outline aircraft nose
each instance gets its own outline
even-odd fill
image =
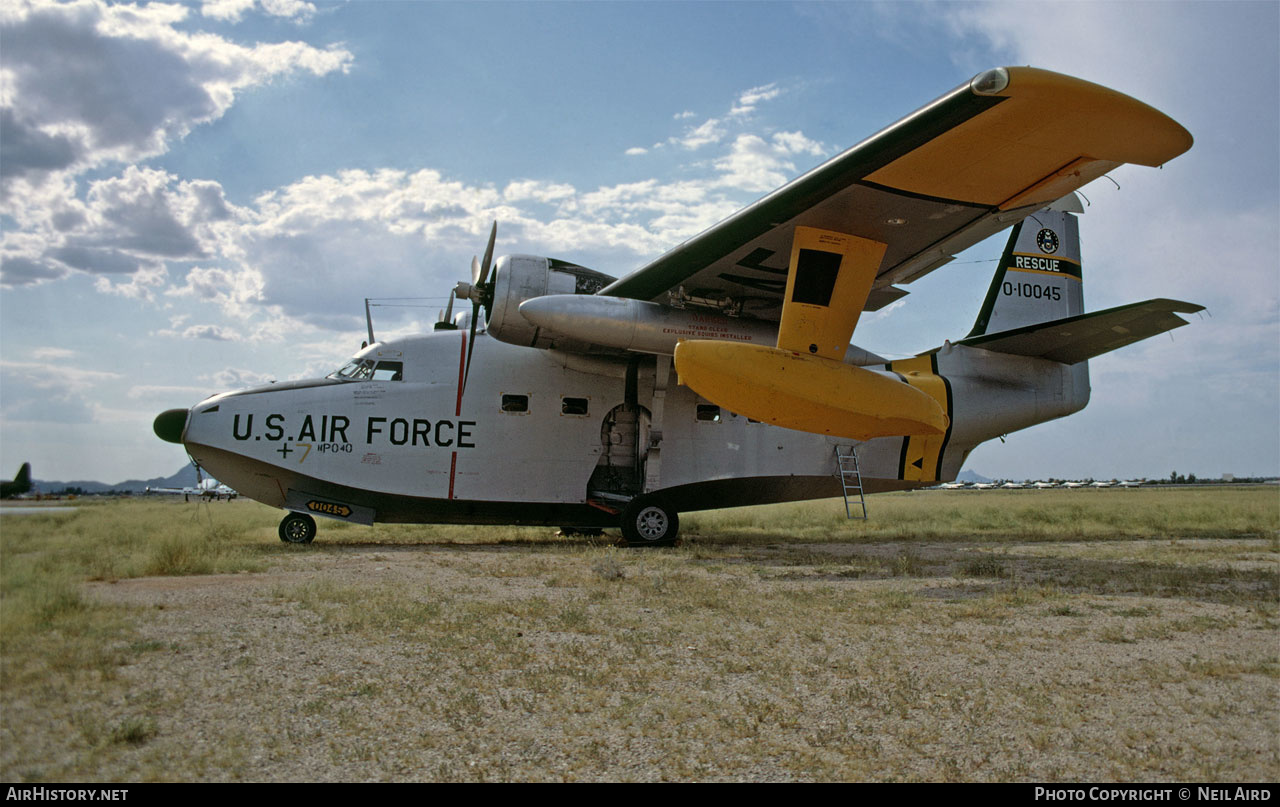
[[[157,416],[153,424],[154,433],[161,439],[172,443],[181,444],[183,431],[185,427],[189,410],[185,409],[170,409]]]

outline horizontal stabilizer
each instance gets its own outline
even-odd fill
[[[1009,354],[1048,359],[1066,364],[1075,364],[1187,324],[1178,314],[1192,314],[1204,310],[1204,306],[1168,299],[1154,299],[1147,301],[1047,322],[998,333],[965,339],[955,344]]]

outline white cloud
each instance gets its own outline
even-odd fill
[[[0,36],[6,45],[0,52],[0,69],[4,77],[0,113],[5,171],[0,181],[0,200],[20,208],[46,184],[112,162],[130,162],[162,153],[194,127],[222,117],[240,91],[297,70],[319,75],[349,69],[353,55],[339,48],[323,50],[298,42],[241,45],[211,34],[179,30],[189,12],[184,6],[156,3],[144,6],[107,4],[98,0],[58,3],[36,0],[7,8],[0,18]]]
[[[299,0],[261,0],[261,4],[265,13],[274,16],[299,19],[306,19],[315,13],[316,9],[313,4]]]
[[[826,148],[820,143],[807,138],[802,132],[797,131],[793,132],[779,132],[774,134],[772,138],[776,148],[788,154],[805,154],[822,157],[826,152]]]
[[[314,4],[300,0],[205,0],[201,6],[201,14],[206,17],[236,24],[248,13],[255,10],[265,15],[290,19],[300,23],[305,23],[313,17],[317,10]]]
[[[91,183],[84,201],[71,196],[57,199],[46,210],[28,208],[23,231],[4,236],[2,285],[15,286],[60,277],[73,270],[95,275],[148,275],[134,278],[134,292],[139,284],[154,285],[163,280],[163,261],[200,259],[235,250],[229,235],[250,214],[228,203],[219,184],[206,181],[181,181],[165,172],[131,166],[121,175]],[[99,277],[102,290],[116,290],[119,285]]]
[[[0,360],[0,384],[5,392],[0,404],[0,416],[6,424],[29,422],[83,423],[95,421],[93,391],[100,386],[117,381],[123,377],[117,373],[83,369],[65,363]]]
[[[36,359],[43,361],[67,359],[76,355],[75,351],[69,349],[56,347],[47,346],[34,349],[31,352],[31,356]]]
[[[200,339],[216,341],[239,341],[240,335],[231,329],[216,325],[208,324],[204,325],[194,325],[187,328],[182,332],[182,337],[186,339]]]
[[[726,186],[754,192],[766,192],[780,186],[790,174],[795,173],[795,164],[784,158],[789,152],[776,144],[771,144],[756,134],[742,134],[736,138],[728,155],[716,160],[715,167],[722,172],[721,182]]]
[[[155,300],[155,293],[163,289],[168,280],[168,271],[165,265],[156,263],[145,265],[130,274],[127,281],[114,282],[107,276],[98,277],[95,281],[95,289],[102,293],[113,294],[130,298],[151,301]]]
[[[254,8],[256,0],[206,0],[201,7],[201,12],[203,16],[227,22],[239,22],[246,13]]]
[[[190,385],[138,385],[130,388],[127,393],[127,398],[135,400],[147,400],[170,401],[177,399],[186,399],[197,400],[210,394],[210,388]]]
[[[162,336],[250,343],[311,333],[348,332],[362,328],[361,297],[446,294],[455,281],[468,276],[470,256],[482,250],[491,220],[499,221],[499,254],[514,244],[520,251],[569,257],[613,274],[623,274],[741,208],[758,191],[771,189],[796,172],[794,158],[820,156],[823,146],[795,130],[766,135],[739,133],[722,156],[688,165],[686,178],[668,182],[646,179],[583,190],[552,180],[517,179],[500,188],[462,182],[434,170],[343,170],[310,176],[262,194],[245,207],[230,203],[218,182],[180,178],[161,170],[130,165],[117,175],[94,180],[79,197],[68,170],[44,185],[43,197],[17,212],[23,226],[0,241],[5,285],[52,281],[78,271],[96,276],[98,291],[157,303],[212,306],[228,319],[214,323],[203,313],[176,318]],[[694,151],[724,142],[731,124],[713,118],[668,141]],[[144,30],[159,43],[183,38],[171,28],[180,13],[152,16]],[[753,106],[780,93],[774,84],[742,92],[736,106]],[[96,3],[81,0],[85,15],[98,19],[106,12]],[[133,156],[145,153],[147,127],[138,128]],[[281,69],[304,62],[300,52],[281,56]],[[229,55],[248,59],[245,49],[223,43]],[[268,61],[281,53],[258,46],[253,51]],[[230,14],[234,9],[206,7],[206,13]],[[191,70],[183,87],[198,85]],[[735,130],[744,126],[741,114],[731,122]],[[315,360],[331,363],[331,350]],[[402,327],[403,315],[387,327]]]
[[[624,153],[628,156],[640,156],[648,153],[648,149],[643,147],[633,147],[627,149]]]
[[[576,190],[572,185],[561,183],[552,183],[530,180],[522,180],[509,183],[502,193],[503,197],[506,201],[515,202],[530,200],[549,203],[563,200],[572,197],[576,194]]]
[[[241,389],[270,383],[277,380],[268,374],[235,368],[225,368],[211,374],[199,376],[200,378],[209,380],[216,388],[224,390]]]
[[[757,106],[761,103],[775,98],[782,94],[782,89],[778,87],[776,83],[771,83],[763,86],[753,88],[743,92],[729,114],[735,117],[742,117],[747,116],[754,112]]]
[[[697,126],[689,129],[681,136],[671,138],[670,142],[687,150],[695,150],[710,144],[720,142],[726,134],[726,130],[719,119],[712,118]]]

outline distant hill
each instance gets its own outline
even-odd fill
[[[969,483],[992,483],[994,480],[983,476],[971,470],[964,470],[959,473],[957,477],[957,481]]]
[[[197,471],[193,465],[187,464],[169,477],[161,477],[144,480],[127,480],[113,485],[90,480],[55,481],[33,480],[33,492],[45,494],[63,491],[68,488],[78,488],[87,494],[118,493],[143,493],[147,487],[180,487],[197,485]]]

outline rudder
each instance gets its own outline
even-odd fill
[[[1015,226],[1007,243],[974,327],[966,338],[998,333],[1078,315],[1084,313],[1079,230],[1078,221],[1066,205],[1057,204],[1034,213]]]

